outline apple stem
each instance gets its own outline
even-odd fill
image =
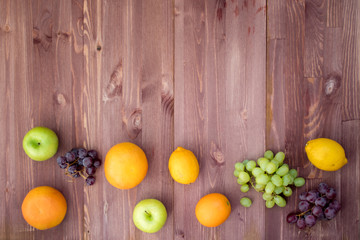
[[[149,216],[150,216],[152,215],[145,210],[145,213]]]

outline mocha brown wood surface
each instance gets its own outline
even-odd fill
[[[0,151],[2,155],[0,174],[0,239],[249,239],[359,239],[360,235],[360,133],[360,2],[356,0],[174,0],[170,1],[90,0],[0,0],[0,132]],[[105,178],[103,168],[98,169],[95,185],[87,187],[81,178],[72,182],[56,164],[55,157],[47,161],[37,162],[30,160],[22,149],[22,140],[27,131],[36,126],[45,126],[55,130],[60,141],[57,157],[76,146],[98,149],[102,160],[112,145],[127,141],[135,143],[145,151],[149,162],[149,170],[145,179],[138,187],[128,190],[120,190],[111,186]],[[235,162],[259,157],[266,149],[283,150],[287,155],[286,161],[307,179],[306,185],[294,191],[285,208],[266,209],[261,195],[252,190],[248,193],[241,193],[233,173]],[[285,222],[286,215],[298,208],[298,195],[324,181],[336,187],[343,208],[334,220],[317,223],[313,228],[301,231]],[[29,226],[22,217],[21,204],[28,191],[43,184],[59,189],[67,199],[68,211],[64,221],[55,228],[41,232]],[[344,146],[349,163],[337,172],[323,172],[309,163],[304,150],[307,141],[319,137],[333,138]],[[204,195],[213,192],[225,194],[231,202],[232,211],[228,220],[218,228],[208,228],[199,224],[195,216],[195,204]],[[132,211],[137,202],[147,198],[156,198],[162,201],[168,210],[168,219],[163,229],[154,234],[143,233],[135,227],[132,221]],[[172,180],[167,165],[170,154],[178,145],[192,150],[200,161],[200,176],[192,185],[182,185]],[[249,196],[253,201],[251,208],[243,208],[238,201],[244,196]]]

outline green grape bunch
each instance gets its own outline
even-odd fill
[[[276,205],[280,207],[286,207],[286,198],[291,196],[293,191],[291,187],[293,186],[298,187],[302,187],[305,183],[305,179],[301,177],[298,177],[298,173],[296,169],[290,169],[289,165],[284,163],[285,157],[285,153],[281,151],[275,154],[271,150],[267,150],[264,154],[264,156],[257,159],[257,161],[251,160],[245,160],[242,162],[237,162],[235,165],[234,175],[237,179],[237,183],[241,185],[240,191],[244,193],[250,191],[250,186],[254,188],[256,191],[261,193],[267,208],[271,208]],[[248,207],[251,205],[251,199],[244,197],[240,202],[243,206]]]

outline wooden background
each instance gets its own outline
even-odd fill
[[[0,169],[0,239],[247,239],[358,239],[360,232],[360,38],[360,2],[356,0],[159,0],[0,0],[0,151],[2,155]],[[80,178],[72,184],[58,167],[54,158],[44,162],[36,162],[29,159],[22,149],[22,138],[28,130],[39,125],[54,129],[60,138],[59,156],[75,146],[98,149],[103,159],[112,145],[125,141],[134,142],[144,149],[149,161],[148,175],[138,187],[126,191],[113,188],[106,180],[102,169],[96,173],[97,183],[88,188]],[[261,195],[252,191],[247,194],[241,193],[233,175],[234,162],[260,156],[267,149],[286,151],[288,164],[298,169],[301,175],[307,178],[306,186],[294,192],[285,208],[265,209]],[[336,187],[343,209],[333,221],[317,223],[312,229],[301,231],[285,222],[286,215],[297,207],[299,193],[316,186],[322,180]],[[64,194],[68,203],[68,212],[62,224],[48,231],[38,231],[26,224],[19,208],[28,190],[41,185],[53,186]],[[309,139],[328,136],[344,146],[349,163],[338,172],[324,172],[316,169],[308,161],[303,147]],[[212,192],[224,193],[231,201],[232,212],[228,220],[218,228],[207,228],[200,225],[195,218],[194,209],[197,202],[202,196]],[[146,234],[136,229],[132,221],[132,210],[137,202],[145,198],[157,198],[164,203],[168,211],[168,219],[163,229],[155,234]],[[200,176],[194,184],[186,186],[174,182],[168,172],[167,163],[170,154],[179,145],[194,151],[200,163]],[[238,202],[245,194],[253,199],[253,206],[246,210]]]

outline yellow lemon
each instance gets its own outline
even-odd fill
[[[171,155],[169,161],[168,167],[171,175],[174,180],[182,184],[189,184],[195,182],[199,174],[199,164],[196,157],[195,156],[190,150],[187,150],[181,147],[178,147]]]
[[[345,152],[343,148],[340,144],[333,140],[325,138],[319,138],[312,140],[308,141],[305,147],[306,152],[309,160],[314,166],[322,170],[327,171],[334,171],[338,170],[346,164],[347,164],[347,160],[345,156]]]

